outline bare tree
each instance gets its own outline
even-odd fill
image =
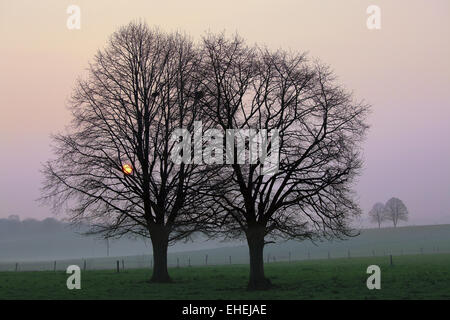
[[[196,165],[175,164],[170,158],[175,141],[170,138],[176,128],[191,128],[194,120],[203,118],[196,101],[202,96],[194,73],[199,63],[197,51],[188,37],[178,34],[165,34],[142,23],[131,23],[114,33],[105,49],[98,52],[90,66],[87,80],[79,80],[70,103],[73,119],[69,132],[53,136],[56,159],[47,162],[43,171],[45,176],[42,199],[51,203],[56,211],[66,208],[72,222],[89,222],[93,227],[91,232],[100,234],[107,238],[128,235],[150,238],[153,246],[154,264],[152,282],[170,282],[167,266],[167,251],[169,243],[188,237],[194,232],[199,230],[205,216],[202,212],[209,209],[201,191],[208,174]]]
[[[378,223],[379,228],[381,227],[381,223],[385,220],[386,216],[385,217],[386,212],[384,211],[386,211],[385,207],[383,203],[377,202],[379,203],[375,203],[371,210],[369,211],[369,215],[371,222]]]
[[[289,54],[283,51],[271,52],[267,49],[248,47],[239,36],[229,39],[222,35],[208,35],[203,39],[202,77],[205,89],[202,105],[219,127],[225,130],[238,129],[262,131],[278,129],[280,142],[277,151],[271,141],[266,143],[263,152],[268,158],[279,150],[279,168],[271,174],[264,174],[264,159],[254,163],[238,164],[236,148],[224,150],[235,160],[233,165],[223,167],[216,179],[222,181],[219,188],[211,188],[216,203],[221,209],[220,220],[221,230],[229,237],[245,236],[249,247],[250,269],[249,289],[265,289],[271,286],[264,274],[263,248],[269,241],[277,239],[308,239],[342,237],[354,235],[348,224],[351,217],[361,212],[355,201],[351,187],[355,176],[359,173],[362,164],[359,145],[367,128],[365,120],[369,108],[366,104],[354,101],[351,94],[338,85],[330,69],[318,63],[310,63],[304,54]],[[246,143],[247,152],[252,148],[251,143]]]
[[[407,221],[408,219],[408,215],[409,213],[407,208],[403,201],[397,198],[393,197],[394,198],[389,199],[385,205],[385,218],[388,220],[392,221],[395,228],[397,226],[399,221]]]

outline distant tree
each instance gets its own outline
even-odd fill
[[[394,197],[387,201],[387,202],[385,206],[385,218],[388,220],[392,221],[394,225],[395,228],[400,220],[405,221],[407,221],[409,212],[405,204],[399,199]]]
[[[47,218],[43,220],[42,220],[40,224],[41,224],[41,230],[44,232],[49,232],[47,233],[55,232],[63,230],[64,224],[60,221],[53,218]]]
[[[12,236],[14,236],[18,234],[22,231],[22,222],[20,221],[20,217],[17,215],[10,215],[8,218],[4,219],[0,219],[0,238],[8,238]]]
[[[377,202],[379,203],[375,203],[371,210],[369,212],[370,221],[374,223],[378,223],[379,228],[381,227],[381,223],[386,219],[385,212],[385,206],[383,203]]]
[[[38,232],[42,224],[41,221],[31,218],[27,218],[22,221],[21,222],[24,233],[25,232],[33,233]]]

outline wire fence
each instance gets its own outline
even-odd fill
[[[143,269],[153,267],[153,255],[138,255],[136,256],[110,257],[84,258],[46,261],[38,261],[4,262],[0,262],[0,271],[18,272],[23,271],[65,271],[69,265],[77,265],[83,270],[110,270]],[[427,254],[450,253],[450,248],[441,248],[437,246],[426,247],[402,249],[398,248],[394,249],[377,248],[368,250],[354,249],[338,250],[312,248],[311,250],[275,250],[278,248],[269,248],[265,250],[264,263],[285,262],[341,258],[371,257]],[[240,247],[227,252],[229,248],[215,249],[210,251],[204,250],[196,252],[169,253],[168,257],[168,266],[171,268],[178,268],[195,266],[216,265],[242,265],[249,264],[248,248]]]

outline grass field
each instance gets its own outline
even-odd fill
[[[53,272],[48,271],[34,272],[0,272],[0,299],[450,299],[450,254],[431,254],[423,255],[394,256],[394,266],[389,266],[389,257],[345,258],[325,260],[312,260],[288,263],[284,262],[266,264],[266,275],[272,280],[274,287],[271,291],[253,292],[245,291],[248,275],[248,266],[241,265],[171,268],[169,272],[174,280],[172,284],[151,284],[147,282],[151,274],[151,270],[147,269],[126,270],[120,273],[112,271],[83,271],[81,277],[81,290],[68,290],[66,286],[67,274],[61,271]],[[367,290],[366,281],[369,276],[366,272],[367,267],[374,264],[381,268],[381,290]]]

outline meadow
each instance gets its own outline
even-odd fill
[[[425,254],[393,256],[393,266],[388,256],[374,257],[357,257],[286,262],[275,262],[266,264],[266,276],[270,278],[274,286],[270,291],[252,292],[246,290],[248,275],[248,265],[222,265],[210,266],[172,267],[169,271],[174,283],[164,284],[152,284],[147,281],[151,275],[151,268],[122,270],[118,273],[112,270],[87,270],[81,272],[81,290],[68,290],[66,286],[67,274],[62,271],[0,272],[0,299],[191,299],[328,299],[450,299],[450,254]],[[378,265],[381,269],[381,290],[369,290],[366,285],[366,281],[369,276],[366,272],[368,265]]]

